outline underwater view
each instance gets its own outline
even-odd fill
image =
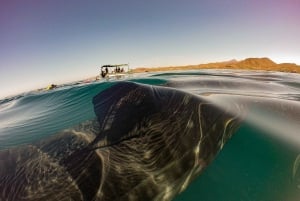
[[[60,86],[49,91],[35,91],[0,100],[0,200],[22,201],[39,200],[99,200],[103,201],[124,200],[227,201],[300,201],[300,74],[291,73],[238,70],[194,70],[133,74],[125,79],[98,80],[89,83],[79,82]]]

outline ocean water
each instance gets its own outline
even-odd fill
[[[196,200],[209,201],[296,201],[300,199],[300,75],[276,72],[215,70],[155,73],[135,75],[124,79],[65,85],[50,91],[31,92],[6,99],[0,100],[0,200],[79,200],[161,200],[192,201]]]

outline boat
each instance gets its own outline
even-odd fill
[[[101,66],[100,76],[103,78],[109,79],[110,78],[117,78],[125,77],[129,72],[129,64],[115,64],[113,65],[105,65]]]

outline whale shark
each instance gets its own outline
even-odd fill
[[[232,109],[220,108],[204,98],[175,89],[161,86],[153,86],[128,82],[118,82],[95,96],[92,101],[94,108],[95,118],[68,129],[63,130],[54,135],[26,145],[0,150],[0,200],[36,201],[43,200],[82,200],[86,201],[137,200],[171,200],[178,194],[187,188],[191,181],[201,174],[212,161],[238,128],[242,119],[238,112],[231,114]],[[239,105],[232,105],[236,111],[240,110]]]

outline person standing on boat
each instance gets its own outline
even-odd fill
[[[106,73],[104,69],[102,69],[101,72],[101,76],[104,78],[106,75]]]

